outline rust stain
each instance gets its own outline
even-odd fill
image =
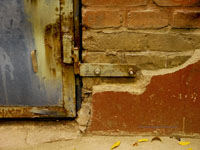
[[[73,51],[73,55],[72,56],[74,63],[74,73],[76,74],[80,74],[80,65],[79,56],[76,56],[80,53],[78,53],[79,49],[78,47],[75,47]]]
[[[76,74],[80,74],[80,63],[81,62],[77,61],[77,56],[73,55],[74,61],[74,73]]]
[[[27,2],[33,4],[31,5],[37,6],[38,0],[27,0]]]
[[[65,0],[60,0],[60,5],[65,5]]]
[[[73,29],[73,16],[71,15],[66,16],[64,11],[61,15],[61,19],[62,31],[60,32],[71,33],[72,33]],[[65,30],[66,29],[68,30]]]
[[[55,11],[58,12],[59,10],[58,6],[57,8],[56,6]]]
[[[67,114],[66,110],[62,107],[0,107],[0,117],[3,118],[29,118],[46,117],[50,117],[48,116],[52,117],[49,114],[45,115],[34,113],[31,111],[34,109],[36,109],[42,112],[45,111],[49,111],[50,113],[53,112],[52,114],[55,114],[56,117],[60,117],[56,114],[61,114],[60,118],[61,116],[62,118],[65,113],[65,115]]]
[[[60,11],[62,11],[64,7],[65,3],[65,0],[60,0]]]
[[[56,72],[57,68],[60,64],[62,62],[61,55],[61,48],[60,27],[60,23],[59,18],[54,24],[50,24],[46,25],[45,30],[44,40],[45,42],[45,49],[46,63],[51,76],[54,77],[56,77]]]
[[[61,27],[61,32],[65,32],[65,33],[67,32],[72,33],[73,31],[73,13],[71,12],[68,13],[70,14],[65,14],[67,13],[63,10],[65,6],[65,0],[60,0],[60,15],[61,25],[62,29]],[[68,30],[65,30],[66,29]]]
[[[47,82],[56,81],[53,79],[57,79],[57,82],[59,85],[62,79],[62,51],[61,30],[60,9],[59,1],[55,1],[53,0],[49,1],[41,0],[42,1],[36,0],[33,1],[29,0],[25,0],[25,8],[26,12],[30,18],[30,22],[32,23],[34,40],[35,40],[35,47],[37,51],[38,71],[37,76],[43,81]],[[31,4],[37,4],[37,9],[33,9],[36,7],[35,6]]]

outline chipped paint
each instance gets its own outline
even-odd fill
[[[60,29],[59,14],[60,13],[55,10],[61,7],[59,7],[59,2],[57,1],[51,0],[47,2],[45,1],[37,1],[37,6],[35,5],[36,1],[33,6],[33,1],[25,0],[25,9],[28,15],[29,19],[29,20],[32,24],[33,29],[33,33],[36,47],[38,62],[38,73],[37,73],[41,80],[46,81],[48,81],[54,79],[61,80],[62,71],[61,60],[61,51],[60,34]],[[47,16],[52,16],[50,17]]]
[[[75,96],[76,98],[75,87],[75,79],[73,66],[65,65],[63,71],[63,85],[64,83],[63,89],[64,105],[64,107],[67,111],[68,116],[73,117],[77,116],[76,115],[76,100]]]
[[[64,8],[67,2],[72,3],[72,0],[27,0],[20,1],[16,0],[12,2],[8,1],[1,3],[5,3],[5,10],[1,12],[1,17],[3,17],[3,21],[0,26],[5,27],[0,32],[6,35],[1,37],[0,58],[0,83],[2,79],[1,87],[2,91],[2,96],[0,100],[1,105],[6,107],[0,107],[0,118],[8,118],[12,117],[16,118],[29,117],[73,117],[76,115],[75,100],[75,78],[73,72],[73,66],[64,66],[62,59],[62,24],[61,9],[63,10],[64,16],[68,15]],[[63,78],[64,71],[62,71],[68,67],[70,68],[67,72]],[[73,22],[69,27],[70,30],[74,29],[72,28]],[[13,11],[9,11],[7,8],[12,8]],[[72,22],[73,18],[72,14],[72,19],[67,21]],[[71,10],[73,15],[73,6]],[[70,49],[73,45],[69,45]],[[71,36],[71,41],[74,39]],[[74,5],[71,3],[70,7]]]
[[[28,118],[33,117],[31,118],[46,117],[62,117],[66,116],[66,112],[64,108],[60,107],[0,107],[0,118]]]
[[[71,0],[60,0],[60,8],[61,6],[60,15],[61,25],[62,41],[61,40],[63,47],[63,62],[68,64],[72,64],[72,57],[73,41],[74,37],[73,39],[73,1]]]
[[[63,62],[73,63],[71,58],[73,42],[73,0],[62,0],[54,1],[56,0],[41,1],[37,1],[37,5],[33,4],[30,0],[25,0],[25,8],[27,13],[29,17],[29,21],[31,22],[33,29],[34,38],[36,47],[38,64],[38,72],[37,74],[40,79],[40,81],[45,83],[46,87],[50,87],[60,85],[62,85],[62,92],[63,96],[61,101],[62,105],[66,112],[65,116],[72,117],[76,117],[75,98],[75,77],[73,73],[73,66],[66,66]],[[47,111],[42,111],[45,113]]]
[[[198,50],[195,50],[190,58],[184,63],[183,64],[173,68],[169,68],[156,70],[141,70],[138,74],[136,78],[136,82],[135,83],[121,84],[105,84],[101,85],[93,86],[93,94],[100,92],[107,91],[112,91],[119,92],[117,91],[124,92],[128,92],[136,95],[140,95],[144,93],[146,89],[146,86],[150,84],[151,82],[151,78],[155,76],[170,74],[178,71],[192,64],[197,63],[200,59],[200,49],[196,49]]]
[[[121,84],[105,84],[101,85],[93,86],[93,94],[105,91],[110,91],[119,92],[117,91],[123,92],[127,92],[137,95],[143,94],[146,89],[146,86],[150,83],[151,77],[146,77],[139,75],[140,77],[137,79],[135,83]]]
[[[179,70],[180,70],[192,64],[197,63],[200,59],[200,49],[198,49],[194,51],[191,57],[192,58],[189,58],[186,62],[179,66],[173,68],[165,69],[161,69],[153,71],[151,70],[142,70],[142,74],[145,76],[155,76],[168,74],[176,72]]]

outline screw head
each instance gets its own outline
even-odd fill
[[[100,68],[96,68],[94,71],[95,75],[100,75],[101,71]]]
[[[134,72],[133,68],[129,68],[129,71],[128,71],[130,75],[134,75],[135,74],[135,70]]]

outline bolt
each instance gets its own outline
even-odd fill
[[[135,71],[134,72],[133,68],[129,68],[129,71],[128,71],[130,75],[134,75]]]
[[[96,75],[100,75],[101,71],[99,68],[96,68],[94,71],[94,72]]]

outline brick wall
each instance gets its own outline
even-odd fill
[[[198,62],[196,51],[200,48],[200,0],[82,0],[82,28],[83,54],[82,58],[84,63],[97,63],[134,64],[142,70],[155,71],[151,78],[156,80],[155,84],[151,79],[145,87],[146,91],[139,96],[135,94],[118,90],[114,91],[117,87],[107,91],[101,90],[101,92],[94,92],[94,87],[98,86],[104,88],[103,86],[109,84],[113,86],[122,84],[134,86],[129,88],[137,88],[136,84],[140,77],[136,77],[136,79],[124,78],[83,78],[83,97],[85,103],[91,103],[91,118],[88,130],[89,132],[110,131],[111,133],[121,131],[129,133],[127,134],[140,132],[147,133],[160,133],[164,134],[181,133],[200,133],[200,129],[196,126],[188,125],[185,121],[189,120],[200,126],[200,117],[194,115],[200,111],[194,111],[190,108],[187,109],[191,111],[187,116],[184,109],[178,109],[180,105],[185,108],[187,103],[179,104],[179,94],[183,95],[184,91],[188,91],[186,86],[179,89],[177,94],[176,87],[168,88],[168,83],[179,85],[188,82],[185,78],[181,76],[179,71],[182,69],[186,70],[186,75],[188,79],[198,75],[198,73],[194,75],[187,72],[189,69],[185,69],[190,65]],[[136,129],[139,125],[176,126],[174,129]],[[157,83],[162,83],[161,88],[167,90],[171,90],[172,93],[161,92],[160,94],[156,93],[160,90]],[[150,105],[153,107],[147,108],[149,112],[143,122],[142,117],[146,112],[145,105]],[[176,113],[176,108],[180,115],[174,116],[170,122],[170,117]],[[200,91],[197,90],[188,92],[186,97],[193,92],[200,93]],[[160,69],[167,69],[166,73],[160,74]],[[161,117],[154,118],[155,114],[159,114]],[[131,109],[139,110],[143,115],[136,111]],[[152,99],[151,104],[146,100]],[[185,79],[179,81],[179,77]],[[115,116],[116,118],[109,117],[107,116]],[[176,99],[171,98],[175,95]],[[153,109],[154,105],[157,110]],[[192,80],[192,84],[196,84]],[[110,106],[107,109],[107,104]],[[171,108],[175,111],[170,111]],[[138,89],[142,87],[138,86]],[[195,105],[189,106],[194,107]]]
[[[200,0],[153,0],[155,1],[147,0],[107,0],[109,1],[101,0],[82,0],[82,6],[83,44],[83,58],[84,62],[102,62],[101,58],[104,57],[103,62],[116,63],[134,63],[144,67],[154,68],[172,67],[180,64],[188,58],[188,54],[187,51],[191,51],[200,47],[199,31],[193,32],[200,27],[200,8],[199,10]],[[154,59],[147,58],[149,63],[147,65],[143,54],[138,52],[148,52],[145,57],[153,56]],[[183,52],[180,59],[174,58],[177,53],[167,53],[168,52]],[[157,55],[157,51],[166,53],[161,57]],[[129,54],[129,52],[136,52],[138,53],[133,53]],[[123,59],[120,55],[124,55]],[[170,56],[170,58],[165,56]]]

